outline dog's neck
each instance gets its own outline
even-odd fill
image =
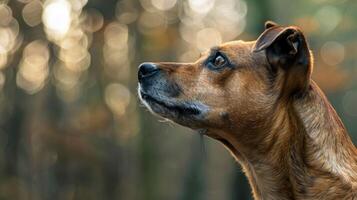
[[[248,178],[256,199],[307,199],[311,197],[313,191],[320,190],[320,194],[325,196],[319,196],[324,200],[328,194],[328,190],[332,188],[335,192],[340,191],[343,195],[349,190],[357,190],[357,155],[356,150],[349,137],[342,123],[334,110],[316,84],[312,82],[310,92],[305,96],[294,101],[283,109],[280,109],[271,119],[270,127],[263,127],[261,134],[265,136],[251,141],[259,142],[255,144],[244,145],[237,139],[230,137],[220,140],[226,145],[241,164]]]

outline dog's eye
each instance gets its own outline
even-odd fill
[[[224,67],[227,63],[227,62],[226,58],[219,53],[218,52],[214,59],[212,63],[215,68],[219,68]]]
[[[216,53],[210,56],[205,63],[205,64],[209,69],[214,70],[218,70],[222,69],[227,66],[230,66],[230,62],[229,61],[225,55],[219,52],[216,52]]]
[[[214,63],[214,64],[217,68],[218,67],[225,65],[226,61],[226,60],[223,56],[219,55],[215,58]]]

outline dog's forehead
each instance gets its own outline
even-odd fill
[[[243,51],[250,51],[254,45],[254,41],[250,41],[236,40],[237,41],[232,41],[225,43],[224,43],[218,47],[223,51],[234,51],[238,50]]]
[[[242,61],[240,62],[250,62],[252,57],[252,49],[255,43],[254,41],[250,41],[236,40],[238,41],[233,41],[225,43],[224,43],[219,47],[221,51],[225,53],[230,59],[234,59],[236,58],[240,60]]]
[[[251,50],[255,43],[255,41],[250,41],[237,40],[233,41],[227,42],[217,46],[215,46],[202,53],[202,55],[208,55],[216,50],[218,50],[224,52],[229,52],[241,49],[242,50]],[[236,51],[235,53],[237,53]]]

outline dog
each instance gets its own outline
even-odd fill
[[[357,152],[342,122],[323,93],[311,78],[313,67],[313,57],[303,32],[297,26],[284,26],[268,21],[262,34],[254,41],[232,41],[212,48],[206,52],[194,63],[173,63],[165,62],[140,64],[138,71],[138,92],[141,102],[153,113],[181,125],[186,126],[221,142],[241,165],[249,181],[254,199],[275,200],[293,199],[298,200],[320,199],[327,200],[357,199]]]

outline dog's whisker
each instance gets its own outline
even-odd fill
[[[164,118],[157,120],[161,123],[165,123],[170,121],[170,120]]]

